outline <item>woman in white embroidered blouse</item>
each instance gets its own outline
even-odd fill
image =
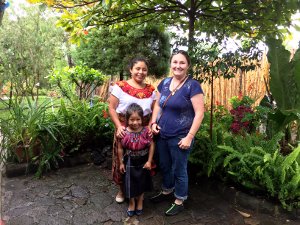
[[[125,202],[123,188],[122,176],[119,170],[120,163],[118,158],[117,151],[118,141],[124,136],[125,132],[125,113],[127,108],[130,104],[135,103],[139,104],[143,109],[144,118],[143,119],[143,126],[148,126],[151,117],[152,109],[156,99],[156,95],[155,88],[151,85],[144,82],[146,77],[148,73],[148,62],[143,58],[135,58],[130,61],[129,65],[129,69],[131,76],[130,80],[124,81],[120,81],[115,84],[108,100],[109,102],[109,113],[112,120],[115,126],[115,134],[114,136],[112,168],[113,179],[116,184],[119,185],[119,191],[116,196],[115,200],[119,203]]]

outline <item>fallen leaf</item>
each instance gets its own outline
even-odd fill
[[[251,217],[251,215],[247,213],[240,211],[236,209],[236,211],[240,213],[243,217],[247,218]]]

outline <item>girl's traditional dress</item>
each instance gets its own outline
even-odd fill
[[[148,160],[149,149],[152,139],[149,135],[148,130],[145,126],[141,131],[136,133],[134,132],[129,132],[127,129],[124,138],[120,141],[123,148],[125,169],[126,171],[123,177],[124,181],[125,195],[127,198],[131,198],[136,197],[147,191],[151,191],[153,186],[152,181],[151,175],[149,170],[142,168]]]
[[[139,104],[143,109],[144,116],[143,119],[143,126],[147,126],[149,122],[151,116],[152,110],[152,104],[156,97],[155,93],[155,89],[151,84],[146,84],[145,88],[141,89],[135,88],[133,87],[125,81],[120,81],[115,84],[111,93],[114,96],[119,99],[119,104],[116,110],[118,114],[119,119],[122,125],[125,126],[125,113],[127,108],[130,104],[135,103]],[[112,173],[114,182],[119,185],[123,183],[122,176],[119,170],[120,163],[118,157],[117,148],[118,150],[118,139],[116,136],[116,130],[114,136],[113,146],[112,163]]]

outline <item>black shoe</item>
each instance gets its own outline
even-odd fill
[[[143,209],[140,210],[136,209],[135,212],[136,215],[138,216],[142,215],[143,211]]]
[[[158,203],[164,201],[171,200],[173,195],[172,196],[172,192],[168,194],[163,194],[162,190],[160,193],[150,198],[150,202],[151,201],[154,203]]]
[[[184,210],[184,208],[183,204],[179,205],[178,205],[174,203],[171,205],[171,206],[165,213],[166,216],[172,216],[176,215],[182,211]]]
[[[130,217],[131,217],[135,215],[135,211],[133,210],[128,210],[126,211],[129,218]]]

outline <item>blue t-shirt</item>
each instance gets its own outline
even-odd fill
[[[174,137],[180,135],[187,135],[192,125],[195,114],[192,104],[191,99],[194,95],[204,93],[198,81],[195,80],[189,77],[180,89],[176,91],[174,95],[169,98],[165,106],[163,107],[165,101],[171,92],[170,89],[170,85],[172,78],[166,78],[160,82],[157,88],[160,94],[159,104],[162,109],[162,113],[158,123],[161,128],[160,133],[161,137]]]

